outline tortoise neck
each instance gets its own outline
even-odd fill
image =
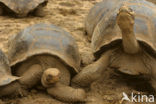
[[[122,30],[122,42],[124,50],[126,53],[133,54],[138,53],[140,49],[139,44],[136,38],[133,30]]]

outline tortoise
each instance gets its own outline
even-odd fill
[[[47,4],[48,0],[0,0],[0,15],[2,15],[6,13],[6,14],[10,14],[15,16],[18,17],[25,17],[30,13],[34,14],[36,16],[43,17],[45,14],[44,8]]]
[[[69,33],[58,27],[54,25],[50,24],[49,24],[39,23],[41,24],[36,24],[29,27],[25,29],[15,36],[12,37],[9,42],[9,46],[8,56],[12,70],[13,75],[20,77],[19,82],[20,84],[24,86],[25,89],[29,89],[40,83],[44,86],[47,91],[47,93],[59,100],[61,100],[67,102],[83,102],[86,96],[85,91],[82,89],[70,87],[70,81],[72,77],[80,71],[80,61],[81,61],[77,45],[74,39]]]
[[[92,38],[91,39],[91,46],[97,61],[87,66],[78,74],[72,80],[73,84],[77,84],[80,86],[85,86],[89,85],[94,81],[101,77],[104,72],[106,68],[116,69],[114,70],[123,74],[134,76],[139,76],[144,78],[148,78],[149,81],[154,89],[156,89],[156,32],[156,6],[153,4],[144,0],[104,0],[93,7],[89,13],[86,30]]]

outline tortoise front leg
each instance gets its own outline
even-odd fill
[[[54,97],[58,99],[59,100],[67,102],[85,102],[86,96],[86,94],[84,90],[82,89],[78,89],[80,88],[76,89],[71,87],[60,83],[59,82],[55,84],[53,84],[55,85],[49,88],[47,88],[47,90],[48,94],[49,94]]]
[[[0,87],[0,97],[5,96],[14,96],[19,95],[23,96],[27,95],[27,92],[24,88],[18,81],[15,81],[7,85],[3,86]]]
[[[34,64],[32,65],[27,69],[26,70],[21,76],[21,79],[20,77],[19,82],[23,85],[24,85],[28,88],[30,88],[37,84],[40,80],[43,72],[42,67],[38,64]]]
[[[47,90],[48,94],[49,94],[59,100],[65,101],[68,102],[84,102],[85,98],[86,98],[86,94],[84,90],[82,89],[75,89],[67,85],[65,85],[59,82],[60,76],[60,71],[56,68],[50,68],[46,70],[45,70],[43,74],[41,80],[42,84],[46,89],[47,87]]]
[[[33,86],[39,82],[43,71],[42,70],[41,66],[38,64],[34,64],[30,66],[29,67],[21,76],[18,80],[11,83],[7,85],[3,86],[0,87],[0,96],[4,96],[17,95],[25,96],[27,93],[26,89],[29,88],[33,87]],[[23,70],[24,68],[24,66],[23,66],[18,70]]]
[[[110,63],[110,56],[112,52],[111,50],[109,51],[108,51],[102,55],[100,59],[94,63],[87,66],[79,73],[72,79],[72,83],[77,85],[85,87],[85,86],[89,86],[92,82],[96,80],[102,76],[102,71],[103,73],[104,69],[106,69]]]

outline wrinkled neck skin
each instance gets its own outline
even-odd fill
[[[138,52],[139,52],[140,48],[135,36],[134,32],[132,31],[134,30],[128,29],[124,30],[122,30],[122,39],[124,50],[125,52],[130,54],[134,54]]]

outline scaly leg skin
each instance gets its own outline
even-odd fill
[[[0,87],[0,97],[5,96],[13,96],[13,97],[17,95],[26,96],[27,94],[27,92],[21,84],[17,81],[13,82],[8,85]]]
[[[62,84],[58,82],[59,83],[54,84],[54,86],[52,86],[49,88],[47,88],[47,90],[48,94],[49,94],[59,100],[67,102],[85,102],[86,96],[86,94],[84,90],[82,89],[76,89],[66,85]]]
[[[108,51],[102,55],[100,59],[94,63],[87,66],[79,73],[72,79],[72,84],[84,87],[87,86],[89,86],[92,82],[96,80],[102,76],[102,71],[103,73],[104,69],[106,69],[110,63],[110,57],[112,53],[112,50],[110,50]]]
[[[28,68],[26,72],[23,72],[25,73],[21,76],[21,80],[20,78],[19,81],[22,85],[24,85],[28,88],[30,88],[37,84],[40,80],[43,72],[42,68],[39,64],[35,64],[31,66],[30,65],[29,70]]]

